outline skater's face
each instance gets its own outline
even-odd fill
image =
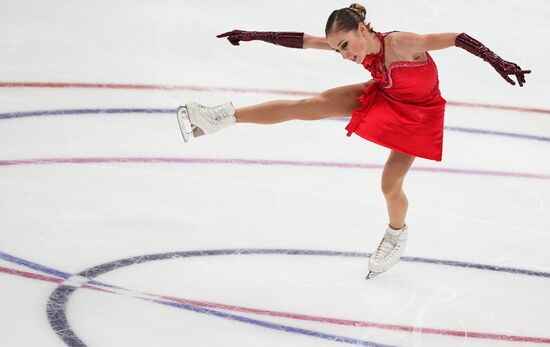
[[[329,44],[336,52],[341,54],[344,59],[352,61],[358,64],[362,63],[368,52],[367,42],[368,28],[361,22],[356,30],[331,32],[327,36],[327,40]]]

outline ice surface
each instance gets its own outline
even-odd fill
[[[380,173],[389,151],[359,138],[345,136],[345,120],[294,122],[271,126],[240,125],[184,145],[173,110],[188,99],[212,105],[231,100],[237,107],[279,98],[297,98],[368,79],[367,71],[331,52],[286,49],[254,41],[234,47],[214,35],[233,29],[302,31],[321,36],[330,11],[350,4],[339,1],[117,1],[3,0],[0,20],[0,346],[335,346],[349,344],[407,346],[516,346],[550,344],[548,321],[550,311],[550,101],[547,39],[550,5],[545,1],[371,1],[366,6],[374,27],[379,31],[468,32],[505,58],[533,71],[524,88],[511,87],[486,63],[457,48],[434,52],[443,95],[448,101],[443,163],[418,159],[407,179],[410,235],[404,261],[377,278],[366,282],[367,254],[375,248],[387,224],[384,200],[379,187]],[[54,88],[51,83],[163,86],[167,88]],[[479,103],[522,108],[518,110],[457,106],[452,103]],[[10,82],[45,83],[39,88],[8,86]],[[97,281],[87,284],[77,273]]]

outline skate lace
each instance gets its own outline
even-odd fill
[[[389,240],[387,236],[381,241],[374,255],[375,259],[381,261],[385,259],[387,257],[395,250],[396,246],[397,243],[390,240]]]
[[[208,117],[204,117],[209,123],[214,124],[221,121],[222,120],[228,116],[226,115],[225,115],[223,111],[221,112],[217,111],[223,106],[218,106],[214,107],[214,108],[202,105],[199,105],[200,108],[206,112],[207,116]]]

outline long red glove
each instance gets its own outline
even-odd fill
[[[525,75],[532,72],[529,70],[523,70],[515,63],[506,61],[490,50],[484,45],[475,39],[464,33],[458,35],[455,41],[455,46],[462,48],[486,61],[493,66],[498,73],[508,82],[514,86],[515,82],[508,75],[515,75],[521,88],[525,82]]]
[[[252,31],[235,30],[217,35],[218,38],[222,38],[227,37],[230,43],[236,46],[241,41],[245,41],[260,40],[274,44],[292,48],[303,48],[303,39],[304,33],[300,32],[262,32]]]

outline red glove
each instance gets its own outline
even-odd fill
[[[303,48],[303,39],[304,33],[298,32],[264,32],[250,31],[234,30],[232,31],[217,35],[218,38],[222,38],[227,37],[230,43],[236,46],[239,45],[239,41],[245,41],[260,40],[274,44],[292,48]]]
[[[525,82],[525,75],[532,72],[529,70],[522,70],[517,64],[510,62],[504,60],[481,43],[463,32],[462,34],[458,35],[455,41],[455,46],[462,48],[490,63],[501,76],[508,82],[515,86],[515,82],[508,75],[515,75],[521,88]]]

